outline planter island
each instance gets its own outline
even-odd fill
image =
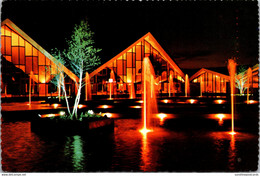
[[[114,120],[106,117],[107,116],[103,116],[94,114],[87,112],[89,113],[83,114],[85,115],[80,115],[79,119],[75,120],[67,119],[64,115],[58,114],[50,114],[38,115],[38,117],[33,119],[31,122],[31,129],[33,132],[45,134],[50,134],[54,135],[55,134],[76,135],[80,134],[81,135],[95,133],[101,134],[105,134],[109,132],[113,132],[114,128]]]

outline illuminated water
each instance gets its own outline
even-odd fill
[[[85,88],[85,100],[87,101],[92,99],[91,88],[90,78],[88,72],[86,72],[85,81],[85,85],[86,83]]]
[[[114,133],[103,136],[96,137],[72,136],[57,137],[53,136],[44,136],[33,133],[30,129],[30,122],[26,121],[12,122],[2,122],[2,169],[5,171],[16,172],[77,172],[100,171],[248,171],[257,169],[258,151],[258,136],[254,134],[240,132],[233,136],[224,131],[216,131],[209,129],[200,130],[200,128],[175,130],[158,126],[154,128],[152,133],[148,133],[144,136],[138,131],[142,126],[142,118],[138,119],[115,119],[115,128]]]
[[[235,87],[235,83],[236,65],[237,65],[235,61],[233,60],[235,59],[229,59],[228,62],[228,67],[230,78],[230,86],[231,102],[231,109],[232,121],[231,126],[232,124],[231,129],[231,134],[235,134],[234,127],[234,99]]]
[[[251,83],[252,71],[251,67],[249,67],[247,73],[247,104],[249,104],[249,96],[250,90],[251,84],[250,86]]]
[[[143,121],[143,127],[140,131],[141,133],[146,134],[146,133],[151,131],[151,127],[150,125],[153,114],[157,114],[158,110],[157,104],[155,82],[154,78],[155,74],[154,73],[154,69],[148,57],[145,57],[143,61],[142,73],[143,77],[142,82],[143,92],[142,96],[143,100],[142,112],[143,111],[142,115]]]
[[[190,87],[189,86],[189,79],[187,73],[185,76],[185,97],[187,97],[188,96]]]

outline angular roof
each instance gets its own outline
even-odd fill
[[[98,73],[102,70],[106,68],[108,65],[112,63],[117,59],[140,42],[145,39],[147,41],[156,49],[158,50],[163,57],[165,61],[167,61],[183,78],[184,76],[184,74],[177,64],[173,61],[170,57],[156,40],[149,31],[148,33],[135,42],[124,50],[111,59],[107,62],[102,65],[90,74],[90,77],[92,77]]]
[[[11,21],[11,20],[8,19],[4,20],[1,24],[1,26],[6,25],[16,32],[20,35],[27,41],[43,54],[50,60],[55,63],[56,59],[50,54],[45,50],[31,38],[17,26]],[[65,73],[74,81],[78,81],[79,78],[72,72],[63,65],[62,66],[63,68]]]
[[[214,74],[224,78],[228,80],[230,80],[230,76],[220,73],[213,71],[208,69],[202,68],[189,78],[190,82],[191,81],[195,78],[204,73],[205,73],[205,72]]]

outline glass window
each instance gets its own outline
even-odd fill
[[[49,58],[46,57],[46,65],[50,65],[51,62]]]
[[[12,62],[12,57],[10,56],[5,56],[6,60],[10,62]]]
[[[25,66],[24,65],[20,65],[20,69],[24,72],[25,72]]]
[[[25,42],[23,38],[19,36],[19,46],[25,46]]]
[[[39,65],[45,65],[45,55],[43,55],[40,51],[39,53]]]
[[[39,84],[39,96],[45,96],[46,90],[45,84]]]
[[[32,70],[32,57],[26,57],[26,74],[30,74],[30,73]]]
[[[18,51],[19,47],[12,47],[12,62],[17,65],[18,63],[19,65],[19,52]]]
[[[140,62],[141,58],[141,47],[142,46],[138,45],[136,47],[136,60],[139,60]]]
[[[33,56],[38,56],[38,50],[37,49],[33,47]]]
[[[5,47],[6,53],[4,54],[8,55],[11,55],[11,37],[5,37]]]
[[[1,53],[4,54],[5,54],[5,47],[6,49],[5,44],[5,36],[1,36]]]
[[[5,27],[5,36],[11,36],[11,29],[6,26]]]
[[[19,52],[20,60],[20,64],[25,64],[25,48],[23,47],[19,47]]]
[[[40,83],[45,83],[46,82],[45,75],[45,66],[39,66],[39,79]]]
[[[208,92],[212,92],[212,74],[211,73],[207,73],[207,90]]]
[[[117,63],[117,74],[119,75],[123,75],[123,60],[118,60]]]
[[[25,52],[26,50],[25,55],[28,56],[32,56],[32,45],[27,42],[25,42]]]
[[[132,68],[127,68],[127,83],[131,83],[132,81]]]
[[[33,70],[34,74],[38,74],[38,57],[35,57],[34,55],[33,60]]]
[[[127,67],[132,67],[132,53],[127,53]]]
[[[14,32],[12,32],[12,46],[18,46],[18,35]]]

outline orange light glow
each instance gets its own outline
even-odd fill
[[[169,101],[170,100],[166,99],[162,101],[165,103],[168,103]]]
[[[60,104],[53,104],[53,107],[56,109],[59,105]]]
[[[101,105],[97,107],[100,108],[104,108],[102,109],[112,108],[112,106],[110,105]]]
[[[193,99],[189,99],[188,101],[192,104],[193,104],[198,100]]]
[[[217,104],[223,104],[224,102],[224,100],[219,100],[221,99],[213,101]]]
[[[140,132],[144,135],[145,135],[149,132],[150,132],[154,131],[146,128],[144,128],[138,131]]]
[[[113,117],[112,116],[112,114],[110,113],[104,113],[103,116],[105,116],[105,115],[109,118]]]
[[[248,104],[257,104],[259,102],[254,100],[250,100],[245,102]]]
[[[159,113],[161,114],[157,114],[157,118],[158,117],[161,119],[159,120],[163,120],[167,115],[163,113]]]
[[[222,120],[225,116],[224,114],[216,114],[216,117]]]
[[[66,112],[62,111],[59,113],[61,116],[65,115],[65,113]]]
[[[223,114],[216,114],[216,116],[219,120],[218,123],[221,127],[223,124],[223,118],[226,116]]]
[[[237,134],[235,133],[237,132],[232,131],[228,134],[233,135]]]
[[[139,101],[136,102],[138,103],[143,103],[143,100],[139,100]]]
[[[134,108],[139,109],[142,107],[140,106],[130,106],[130,108]]]
[[[41,118],[52,117],[59,116],[59,114],[45,114],[40,116]]]
[[[79,104],[78,107],[80,109],[84,107],[85,107],[85,105]]]

